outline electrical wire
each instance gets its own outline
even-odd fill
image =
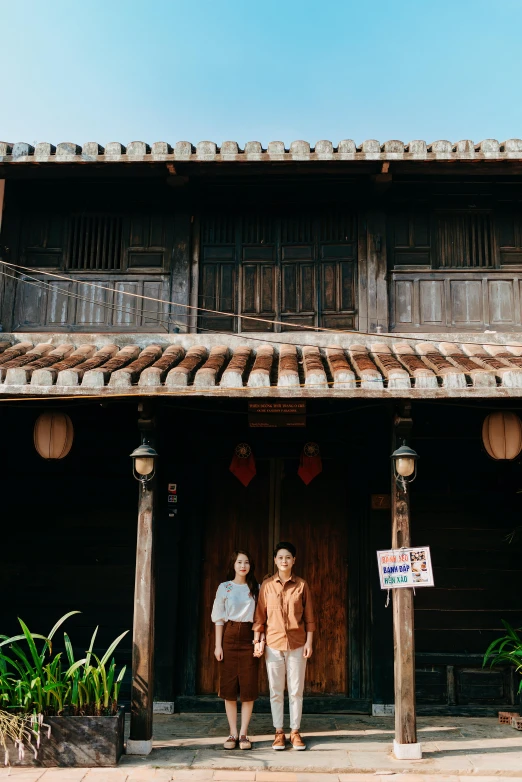
[[[6,272],[0,271],[0,275],[21,282],[38,287],[44,286],[44,290],[52,290],[51,283],[44,282],[25,274],[30,279],[26,279],[7,274]],[[380,384],[389,379],[386,376],[374,378],[354,378],[355,386],[356,387],[364,382],[369,383],[374,382]],[[97,305],[104,306],[95,300],[88,299],[78,294],[62,291],[62,295],[69,296],[93,303]],[[292,387],[306,388],[308,389],[316,387],[325,388],[324,382],[320,382],[315,384],[311,383],[299,383]],[[108,307],[126,313],[132,310],[137,312],[141,311],[137,308],[122,309],[114,305],[105,305]],[[252,337],[250,338],[266,344],[268,342],[278,344],[288,344],[283,342],[279,343],[278,341]],[[245,386],[239,387],[226,387],[230,390],[244,390]],[[229,336],[244,340],[244,336],[236,334],[230,334]],[[329,388],[333,386],[335,381],[328,381],[327,379],[326,383]],[[221,391],[221,386],[217,387],[206,387],[207,391],[211,388]],[[415,376],[408,374],[408,379],[415,380]],[[374,351],[374,355],[389,355],[388,353],[382,354]],[[474,388],[474,384],[467,384],[466,387]],[[168,323],[168,321],[161,321],[156,318],[157,322]],[[303,347],[308,345],[300,343],[298,347]],[[316,347],[314,344],[309,346]],[[478,364],[476,368],[480,368]],[[30,280],[36,280],[33,282]]]
[[[213,309],[199,307],[192,305],[169,301],[127,291],[117,291],[116,289],[82,280],[82,284],[88,285],[92,287],[126,295],[135,298],[156,302],[186,309],[199,311],[226,317],[242,317],[240,319],[288,327],[289,325],[306,330],[334,333],[361,333],[348,330],[338,330],[321,327],[310,326],[303,324],[294,324],[276,320],[244,315],[236,315]],[[34,269],[18,264],[11,264],[0,259],[0,263],[13,269],[22,269],[25,271],[34,271]],[[71,277],[41,270],[37,273],[60,279],[70,281]]]
[[[123,314],[142,314],[151,313],[154,311],[140,309],[139,307],[119,307],[116,305],[101,302],[97,300],[90,299],[74,292],[61,290],[60,295],[96,305]],[[22,277],[18,277],[8,274],[4,271],[0,271],[0,275],[14,280],[20,282],[38,287],[42,287],[48,291],[54,291],[52,284],[38,279],[27,274]],[[153,316],[148,320],[154,320],[158,323],[162,324],[167,331],[168,325],[173,322],[180,327],[182,324],[177,324],[173,321],[166,320]]]
[[[247,332],[240,333],[218,332],[212,329],[198,326],[198,332],[203,332],[213,334],[213,335],[223,333],[229,339],[237,339],[243,342],[246,340],[258,342],[264,344],[287,345],[289,341],[282,339],[271,339],[269,331],[266,337],[256,337],[251,335]],[[45,282],[25,273],[20,277],[9,275],[4,271],[0,271],[0,275],[13,279],[18,282],[44,288],[44,290],[50,291],[54,290],[52,282]],[[153,312],[149,310],[142,310],[139,308],[123,308],[116,305],[103,304],[96,300],[86,298],[72,292],[61,290],[60,295],[67,297],[73,297],[82,299],[88,302],[93,303],[97,306],[106,306],[124,314],[133,311],[138,314],[142,312]],[[168,322],[152,315],[147,320],[154,320],[159,323],[165,324],[173,324],[179,328],[185,328],[187,324],[182,324],[174,320],[169,316]],[[299,347],[319,347],[314,343],[299,342]],[[339,349],[340,345],[328,346],[322,346],[326,349]],[[117,291],[118,295],[126,293],[121,291]],[[77,280],[82,284],[86,281],[81,280]],[[71,277],[66,279],[71,281]],[[34,279],[34,283],[29,281]],[[225,313],[227,317],[231,316]]]
[[[309,331],[334,334],[350,334],[375,337],[392,337],[399,338],[400,334],[392,332],[384,332],[379,334],[351,329],[334,329],[317,326],[309,326],[305,324],[298,324],[228,312],[179,303],[128,291],[118,291],[117,289],[84,280],[81,280],[82,284],[95,288],[139,299],[155,302],[185,309],[208,313],[228,318],[237,317],[241,319],[269,324],[273,326],[281,325],[286,328],[290,326],[297,330],[301,329]],[[0,259],[0,264],[9,267],[13,270],[20,269],[34,273],[34,269],[18,264],[9,263]],[[71,282],[72,277],[41,270],[37,273],[63,280]],[[406,339],[427,342],[440,343],[441,339],[411,336]],[[460,345],[462,341],[445,339],[446,343]],[[497,347],[499,343],[480,342],[481,345],[493,346]],[[204,329],[211,332],[216,333],[212,330]],[[241,336],[245,339],[245,332]],[[278,344],[286,344],[282,341]]]
[[[77,300],[85,301],[115,311],[121,312],[125,314],[134,313],[140,314],[147,313],[151,316],[148,320],[154,320],[158,323],[161,323],[164,328],[173,323],[179,327],[182,325],[174,321],[169,315],[169,320],[165,320],[153,315],[151,310],[143,310],[138,307],[119,307],[116,305],[100,302],[69,291],[61,291],[61,294]],[[52,284],[27,274],[22,277],[18,277],[11,275],[4,271],[0,271],[1,275],[20,282],[42,288],[48,291],[53,289]],[[249,339],[264,343],[287,344],[286,342],[278,340],[274,340],[267,337],[260,338],[237,334],[230,334],[226,336],[242,340]],[[383,378],[379,377],[375,378],[354,378],[355,389],[363,383],[375,382],[382,386]],[[314,387],[325,388],[324,382],[320,382],[316,384],[304,383],[300,383],[293,387],[312,389]],[[119,291],[84,281],[89,285],[96,287],[100,287],[106,290],[111,290],[121,295],[128,292]],[[223,389],[219,386],[206,387],[206,394],[210,390],[221,392]],[[184,392],[199,393],[199,389],[193,386],[183,390]],[[227,391],[245,391],[245,386],[233,388],[228,387]],[[333,385],[333,381],[327,381],[327,387],[331,388]],[[473,384],[467,382],[466,387],[473,388]],[[5,266],[10,267],[15,265],[8,264],[0,261]],[[408,374],[409,380],[416,378],[412,375]],[[308,345],[300,343],[299,347],[304,347]],[[351,332],[349,333],[364,334],[364,332]],[[209,332],[216,333],[209,329],[202,329]],[[63,278],[67,280],[71,282],[71,278]],[[227,313],[221,313],[228,317]],[[380,355],[376,351],[374,355]],[[318,347],[315,345],[309,345],[313,347]],[[339,346],[332,346],[338,349]],[[388,380],[385,375],[384,380]],[[140,297],[143,298],[152,298],[150,297]],[[160,300],[153,299],[155,302]],[[457,342],[453,344],[461,344]]]

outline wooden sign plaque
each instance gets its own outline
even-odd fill
[[[306,401],[279,400],[275,401],[261,401],[248,401],[248,414],[249,426],[253,428],[266,428],[289,427],[297,428],[306,426]]]

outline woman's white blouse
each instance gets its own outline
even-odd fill
[[[255,606],[255,601],[250,594],[250,589],[247,584],[243,585],[228,581],[220,584],[217,590],[211,617],[213,622],[217,625],[224,625],[226,621],[249,622],[253,622]]]

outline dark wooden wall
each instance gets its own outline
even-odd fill
[[[129,696],[136,533],[137,484],[132,475],[129,454],[139,441],[136,405],[113,405],[106,407],[81,401],[61,407],[70,414],[75,432],[73,446],[67,458],[55,463],[46,462],[36,453],[33,443],[33,424],[40,412],[52,408],[47,404],[27,402],[21,404],[1,402],[0,411],[2,432],[10,452],[5,458],[2,494],[2,567],[0,571],[0,634],[21,632],[16,617],[21,617],[33,632],[46,634],[60,617],[73,609],[82,613],[70,618],[54,639],[56,648],[63,647],[63,629],[69,634],[78,658],[85,653],[95,627],[100,626],[94,648],[101,654],[120,633],[129,630],[115,654],[117,662],[128,666],[122,696],[125,701]]]
[[[164,171],[151,169],[150,175],[98,175],[86,179],[63,170],[60,178],[8,180],[0,252],[4,259],[30,267],[36,279],[18,282],[2,277],[2,322],[4,330],[171,331],[193,329],[217,331],[281,331],[304,325],[375,332],[378,327],[397,331],[514,330],[522,328],[522,213],[516,176],[395,174],[382,181],[373,175],[320,174],[303,177],[290,172],[188,178],[172,188]],[[225,313],[200,312],[198,320],[187,304]],[[42,271],[65,273],[66,281],[46,277]],[[134,292],[160,301],[142,301],[125,296]],[[89,282],[105,285],[113,290],[92,289]]]
[[[520,458],[513,463],[491,461],[481,445],[481,424],[488,410],[481,407],[425,404],[414,405],[414,446],[421,455],[418,479],[412,488],[412,544],[418,545],[430,544],[435,568],[435,589],[419,589],[415,601],[417,668],[418,701],[433,707],[460,709],[516,703],[513,671],[482,669],[483,654],[492,640],[503,634],[502,618],[518,628],[522,623],[522,606],[519,587],[522,576],[522,536],[521,532],[510,542],[509,534],[520,524],[522,507]]]
[[[156,332],[186,330],[188,316],[186,308],[175,306],[188,303],[189,214],[164,181],[132,179],[124,182],[109,179],[82,181],[72,178],[63,181],[7,182],[1,256],[6,261],[26,267],[22,282],[15,283],[8,277],[3,277],[2,318],[4,329],[15,330],[143,331]],[[62,275],[65,279],[46,276],[42,271]],[[146,300],[130,297],[128,293],[150,297]]]

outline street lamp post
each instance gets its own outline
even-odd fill
[[[421,745],[417,741],[415,691],[415,662],[413,594],[411,588],[393,589],[394,674],[395,702],[395,729],[394,752],[397,759],[418,759],[422,758]],[[391,457],[393,469],[392,490],[392,549],[398,549],[411,546],[409,498],[408,486],[415,479],[418,454],[413,450],[404,444],[393,452]]]
[[[132,663],[132,681],[130,737],[127,743],[127,754],[149,754],[152,749],[153,698],[154,627],[154,606],[155,594],[154,571],[154,545],[153,480],[155,473],[157,452],[145,441],[130,454],[133,461],[133,475],[140,482],[138,518],[134,606]]]

